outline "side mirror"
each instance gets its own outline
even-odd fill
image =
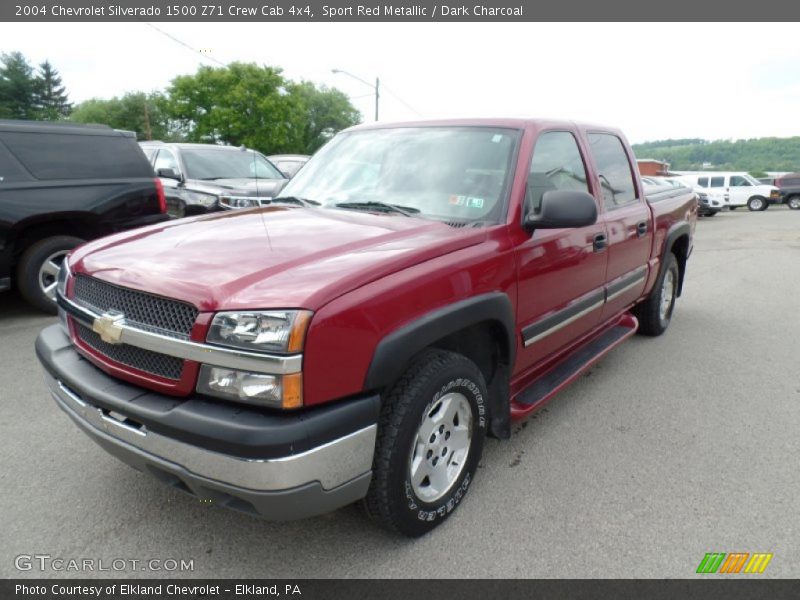
[[[529,214],[524,220],[524,228],[529,231],[540,229],[575,228],[588,226],[594,224],[597,219],[597,207],[594,197],[585,191],[561,190],[551,190],[544,193],[542,197],[540,210],[539,214]]]
[[[156,173],[158,177],[177,180],[178,181],[182,180],[181,176],[172,168],[159,168]]]

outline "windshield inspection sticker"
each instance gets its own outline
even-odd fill
[[[449,204],[457,206],[464,206],[471,208],[482,209],[484,206],[484,198],[472,197],[461,195],[451,195],[449,198]]]

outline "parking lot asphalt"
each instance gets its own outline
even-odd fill
[[[525,424],[516,426],[511,441],[489,440],[470,494],[454,516],[428,536],[414,541],[396,537],[372,525],[355,505],[305,522],[271,523],[199,503],[114,460],[80,432],[48,397],[32,345],[39,329],[55,320],[33,312],[14,294],[0,294],[0,440],[0,515],[0,577],[158,576],[259,578],[446,577],[691,577],[706,552],[767,552],[775,555],[762,577],[800,577],[800,379],[798,375],[800,328],[800,212],[774,206],[764,213],[728,212],[700,220],[684,290],[667,334],[657,339],[637,337],[619,347]],[[17,571],[14,557],[36,554],[69,559],[121,560],[192,560],[193,571],[145,572],[128,564],[121,572]]]

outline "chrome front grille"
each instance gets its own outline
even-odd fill
[[[103,341],[100,336],[91,329],[80,323],[76,323],[77,335],[82,342],[94,350],[116,362],[129,367],[164,378],[176,380],[180,379],[184,363],[183,359],[124,344],[110,344]]]
[[[74,287],[74,301],[99,313],[114,311],[124,314],[126,322],[138,328],[182,339],[188,339],[199,311],[191,304],[113,285],[94,278],[82,275],[76,275]]]

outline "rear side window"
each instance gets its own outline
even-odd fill
[[[585,167],[575,139],[571,133],[560,131],[542,133],[537,140],[532,159],[529,173],[526,196],[527,210],[536,213],[540,211],[542,195],[546,192],[552,190],[577,190],[589,192]]]
[[[626,205],[637,200],[632,169],[623,145],[620,139],[614,135],[602,133],[590,133],[588,137],[597,168],[606,208],[611,209]]]
[[[0,142],[0,186],[4,183],[10,183],[22,181],[29,181],[30,177],[19,164],[19,162],[15,159],[4,145]]]
[[[710,180],[710,187],[724,187],[724,177],[711,177]]]
[[[135,141],[131,138],[119,136],[81,135],[52,133],[29,133],[7,132],[2,134],[2,140],[16,157],[37,179],[44,180],[71,179],[102,179],[148,177],[153,175],[152,170]]]
[[[701,177],[699,178],[698,179],[698,185],[701,187],[708,187],[709,180],[708,177]]]

